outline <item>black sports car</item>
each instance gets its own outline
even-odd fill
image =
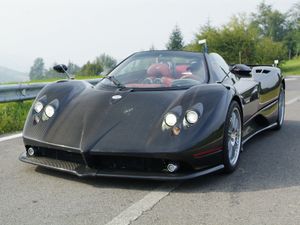
[[[279,129],[283,125],[285,108],[285,83],[279,68],[264,66],[250,67],[240,64],[230,67],[220,55],[179,51],[148,51],[134,54],[123,61],[107,76],[94,86],[85,81],[64,80],[47,85],[38,95],[30,111],[24,128],[23,135],[26,150],[20,157],[21,161],[82,176],[122,177],[171,180],[176,179],[189,179],[223,169],[226,173],[236,170],[243,144],[254,135],[269,128]],[[55,69],[63,73],[67,68],[61,65]]]

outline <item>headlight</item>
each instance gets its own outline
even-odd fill
[[[40,113],[42,110],[44,106],[43,105],[40,101],[37,101],[34,106],[34,110],[36,113]]]
[[[177,121],[177,116],[175,114],[171,113],[168,113],[165,115],[165,119],[164,120],[167,126],[168,125],[170,127],[174,127],[172,126],[176,125]]]
[[[185,115],[186,121],[190,124],[194,124],[198,121],[199,117],[198,113],[196,111],[190,110],[191,111],[187,111],[186,116]]]
[[[55,111],[55,109],[52,105],[48,105],[45,107],[45,111],[44,111],[46,116],[49,118],[50,118],[54,115]]]

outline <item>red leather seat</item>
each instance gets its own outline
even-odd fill
[[[147,73],[148,77],[154,81],[156,79],[160,79],[160,81],[163,85],[168,87],[171,86],[173,79],[171,71],[168,65],[167,64],[155,63],[157,64],[153,64],[148,68]]]
[[[148,68],[147,73],[149,77],[155,78],[159,78],[163,77],[172,78],[171,70],[167,64],[163,64],[158,63],[154,64],[153,64]]]

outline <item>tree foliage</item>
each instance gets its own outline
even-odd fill
[[[177,24],[170,35],[169,40],[170,41],[166,44],[166,48],[169,50],[182,50],[184,46],[183,37],[183,36],[180,29],[178,25]]]
[[[259,30],[260,35],[271,38],[272,41],[278,42],[283,40],[285,36],[288,32],[288,26],[287,15],[286,13],[282,13],[277,10],[274,10],[272,6],[267,4],[263,1],[258,7],[258,11],[256,13],[252,13],[251,20],[252,18],[251,24]]]
[[[104,72],[108,72],[112,69],[117,65],[117,60],[110,56],[110,55],[104,53],[102,54],[98,57],[96,59],[94,63],[101,66]]]
[[[198,40],[207,39],[210,52],[216,52],[222,55],[230,63],[236,63],[238,62],[252,64],[270,64],[276,59],[283,60],[298,55],[300,50],[300,2],[297,3],[289,12],[283,13],[273,9],[272,5],[268,5],[263,1],[258,7],[257,11],[248,16],[234,16],[227,24],[217,28],[212,26],[208,23],[201,27],[200,31],[195,36],[195,40],[184,48],[187,50],[198,51],[202,50],[198,43]]]
[[[68,70],[67,71],[71,74],[73,75],[78,73],[79,72],[81,68],[77,65],[75,63],[69,62],[67,66],[68,68]]]
[[[77,74],[77,75],[86,76],[95,76],[100,75],[100,74],[103,70],[102,66],[99,63],[93,62],[92,63],[88,61],[81,69]]]
[[[35,59],[33,65],[30,70],[29,77],[30,75],[30,80],[40,80],[44,78],[45,76],[45,67],[43,58],[38,57],[38,58]]]
[[[272,39],[268,37],[263,37],[265,38],[260,39],[257,44],[256,47],[256,58],[255,63],[260,64],[273,64],[274,60],[277,59],[280,61],[284,60],[286,57],[286,49],[284,48],[284,44],[281,42],[276,42],[272,41]]]
[[[243,63],[253,63],[256,59],[256,55],[255,48],[257,41],[257,30],[249,26],[245,18],[241,17],[233,17],[230,22],[219,29],[211,27],[209,24],[204,26],[200,29],[200,33],[196,34],[196,39],[192,45],[187,46],[186,50],[194,50],[201,51],[200,47],[198,44],[198,40],[207,39],[208,44],[210,52],[216,52],[222,55],[226,59],[228,63],[236,63],[241,61]]]
[[[103,72],[107,73],[108,72],[116,66],[117,62],[118,61],[109,55],[104,53],[91,62],[89,61],[75,74],[83,76],[97,76],[101,74]]]

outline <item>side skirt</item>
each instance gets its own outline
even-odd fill
[[[278,124],[276,123],[274,123],[266,127],[260,129],[255,132],[244,139],[242,143],[243,145],[253,137],[258,134],[266,130],[273,128]]]

